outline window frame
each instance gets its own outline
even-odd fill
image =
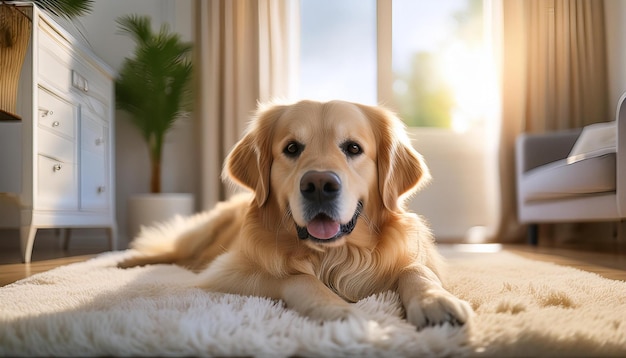
[[[392,0],[377,0],[377,37],[376,41],[377,45],[377,99],[380,104],[394,105],[393,92],[392,43]]]

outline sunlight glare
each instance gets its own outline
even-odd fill
[[[478,124],[483,124],[493,102],[493,93],[492,84],[489,67],[489,57],[482,48],[476,49],[470,49],[462,41],[456,41],[444,54],[442,64],[442,72],[445,77],[446,82],[450,84],[454,95],[455,107],[453,111],[452,124],[453,130],[459,133],[463,133]]]
[[[474,253],[496,253],[502,251],[502,244],[457,244],[452,247],[457,251],[461,252]]]

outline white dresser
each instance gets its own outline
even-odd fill
[[[71,34],[64,30],[51,18],[37,9],[29,6],[33,29],[29,48],[20,79],[17,109],[22,121],[0,122],[0,162],[4,168],[0,168],[0,227],[19,227],[23,262],[30,262],[33,245],[38,228],[60,228],[67,229],[79,227],[107,228],[112,250],[116,248],[116,229],[114,193],[113,137],[114,129],[114,72]]]

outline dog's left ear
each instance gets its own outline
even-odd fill
[[[239,140],[227,157],[222,175],[223,179],[229,179],[234,182],[255,191],[255,199],[259,207],[263,206],[266,202],[269,196],[270,188],[270,171],[273,159],[271,149],[271,143],[273,123],[282,113],[284,106],[270,106],[269,108],[259,109],[256,116],[250,124],[243,138]]]
[[[395,211],[403,205],[403,199],[415,192],[430,180],[430,174],[422,156],[413,147],[407,135],[404,123],[391,112],[383,108],[365,106],[364,112],[368,115],[378,130],[376,134],[378,142],[378,151],[377,162],[379,191],[384,205],[388,210]]]

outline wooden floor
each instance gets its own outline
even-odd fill
[[[109,251],[109,244],[105,231],[102,232],[101,238],[91,238],[87,240],[81,240],[80,233],[71,237],[68,249],[63,251],[62,244],[62,235],[56,230],[39,230],[35,240],[31,263],[27,264],[22,263],[19,245],[19,237],[16,230],[0,230],[0,287],[38,273],[71,263],[84,261],[103,252]]]
[[[626,281],[626,250],[620,247],[614,251],[610,251],[602,249],[598,250],[577,247],[559,248],[548,246],[543,246],[533,247],[526,245],[506,245],[504,249],[522,256],[534,260],[550,262],[560,265],[573,267],[582,270],[595,273],[607,278],[618,280]]]
[[[51,230],[38,236],[35,242],[31,264],[25,264],[21,263],[18,237],[14,233],[0,232],[0,287],[40,272],[46,271],[59,266],[86,260],[100,253],[109,251],[108,242],[104,236],[100,239],[80,240],[80,236],[71,240],[68,250],[62,250],[61,245],[61,237]],[[596,273],[607,278],[626,281],[626,245],[617,243],[609,245],[596,246],[576,244],[570,245],[555,245],[547,243],[534,247],[523,244],[489,245],[478,246],[470,245],[454,245],[446,248],[462,250],[502,250],[511,252],[530,259],[550,262]]]

